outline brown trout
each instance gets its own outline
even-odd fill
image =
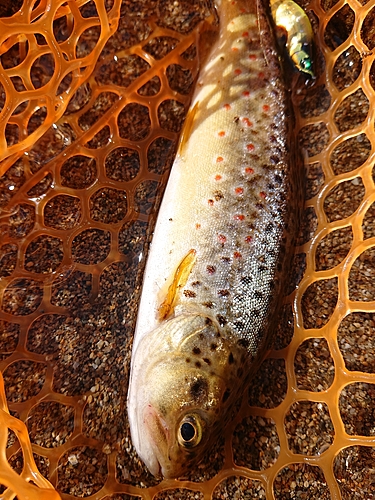
[[[221,0],[216,2],[220,19],[220,34],[200,75],[159,213],[147,263],[134,341],[128,399],[128,412],[133,444],[152,474],[172,478],[186,474],[200,459],[225,426],[233,411],[233,407],[253,374],[274,327],[290,260],[293,237],[297,228],[302,196],[294,153],[289,96],[285,89],[274,37],[264,10],[257,0]]]

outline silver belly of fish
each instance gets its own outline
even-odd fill
[[[290,110],[272,34],[262,9],[256,11],[256,3],[222,1],[219,7],[221,24],[220,35],[200,76],[158,217],[146,268],[133,351],[128,407],[133,443],[152,473],[172,477],[182,476],[199,460],[225,424],[239,391],[252,372],[274,324],[282,287],[290,258],[290,249],[301,199],[290,135]]]

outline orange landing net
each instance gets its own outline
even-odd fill
[[[183,481],[159,481],[151,477],[131,447],[126,415],[126,396],[132,337],[147,242],[193,87],[201,56],[209,45],[217,22],[213,11],[202,1],[100,0],[2,2],[0,12],[0,372],[0,499],[89,498],[93,500],[257,498],[271,500],[305,497],[324,499],[370,498],[373,493],[375,453],[375,196],[374,177],[375,141],[375,2],[314,0],[302,4],[312,20],[317,42],[317,83],[298,96],[296,134],[305,153],[307,179],[304,221],[296,250],[293,273],[273,351],[263,364],[224,440],[220,437],[201,465]]]

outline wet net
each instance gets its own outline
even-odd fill
[[[126,397],[132,338],[147,244],[201,60],[215,32],[217,21],[212,7],[203,1],[100,0],[50,1],[2,1],[0,11],[0,365],[0,497],[6,499],[80,498],[121,500],[140,499],[273,499],[304,498],[337,499],[372,499],[375,477],[375,189],[374,185],[375,141],[375,2],[316,0],[302,5],[309,14],[316,34],[317,84],[296,94],[296,133],[306,158],[306,205],[288,291],[273,348],[243,399],[239,415],[198,467],[183,481],[159,481],[148,474],[131,445],[126,413]]]

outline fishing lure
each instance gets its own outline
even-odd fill
[[[301,71],[309,76],[314,78],[312,50],[313,48],[313,31],[308,17],[302,8],[292,0],[270,0],[271,14],[277,28],[282,29],[286,34],[286,47],[289,56],[297,70]]]
[[[289,96],[285,89],[274,34],[259,0],[216,1],[220,19],[220,34],[200,75],[159,213],[146,267],[133,348],[128,399],[128,413],[133,445],[152,474],[172,478],[186,474],[203,456],[231,418],[234,405],[259,363],[277,319],[277,313],[291,255],[293,238],[297,229],[302,195],[294,152]]]

